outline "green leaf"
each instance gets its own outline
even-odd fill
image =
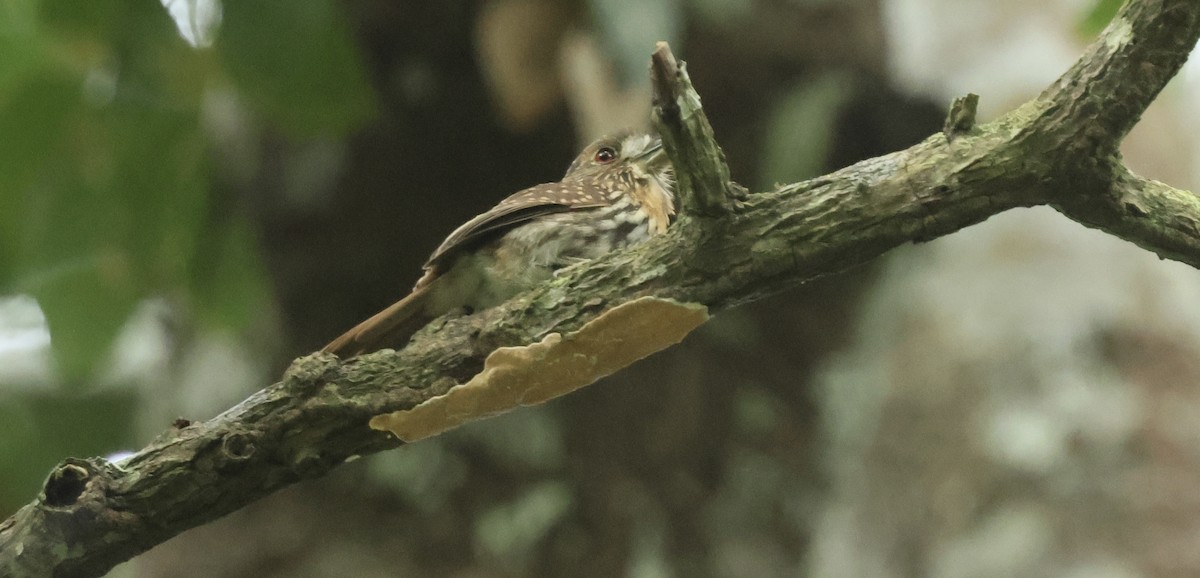
[[[11,192],[24,190],[38,172],[56,161],[55,150],[64,135],[65,124],[80,104],[80,86],[78,82],[48,75],[40,75],[9,89],[7,97],[0,96],[0,134],[7,136],[0,139],[0,184],[5,192],[4,199],[11,199],[16,196]]]
[[[53,171],[41,171],[38,184],[24,194],[18,210],[16,263],[19,275],[15,288],[36,297],[47,318],[57,365],[68,380],[83,380],[110,349],[110,344],[138,299],[188,285],[191,262],[198,249],[207,199],[203,142],[193,114],[146,108],[112,106],[77,118],[71,135],[81,135],[78,143],[60,147],[53,159]]]
[[[0,100],[3,100],[9,88],[20,85],[24,80],[29,70],[40,65],[45,55],[44,44],[39,34],[37,19],[37,0],[6,0],[0,3]]]
[[[46,453],[40,445],[36,433],[35,419],[27,404],[14,399],[2,398],[0,402],[0,423],[4,424],[0,436],[0,507],[0,517],[7,517],[22,504],[29,501],[35,496],[40,479],[54,462],[47,464]]]
[[[132,425],[137,407],[136,393],[128,391],[108,391],[89,395],[26,393],[0,398],[0,465],[0,516],[6,516],[22,504],[33,499],[50,469],[67,456],[83,457],[108,454],[130,446],[133,439]]]
[[[108,37],[119,24],[123,4],[129,4],[128,1],[111,0],[100,2],[85,0],[41,0],[39,8],[40,21],[52,28],[74,35],[84,35],[100,38]]]
[[[198,249],[207,202],[206,147],[196,108],[159,106],[165,88],[153,67],[142,67],[144,76],[129,72],[122,86],[137,86],[142,99],[130,99],[120,86],[111,100],[93,101],[84,98],[80,80],[59,79],[48,73],[35,75],[0,106],[0,130],[13,138],[0,140],[0,225],[0,262],[10,289],[34,295],[47,317],[57,367],[68,381],[82,382],[111,349],[111,343],[137,301],[152,294],[167,293],[189,284],[190,263]]]
[[[113,181],[118,173],[112,170],[116,148],[103,124],[94,119],[80,118],[72,134],[87,134],[83,146],[63,146],[55,156],[53,170],[41,171],[38,181],[22,196],[15,290],[35,296],[47,319],[56,365],[67,381],[83,381],[109,350],[111,343],[142,292],[138,268],[127,249],[130,231],[136,228],[132,210],[114,190],[121,184]]]
[[[339,5],[331,0],[309,0],[301,2],[282,2],[270,0],[241,0],[224,3],[222,30],[216,45],[229,73],[237,85],[259,109],[287,130],[308,135],[347,132],[366,120],[374,111],[374,99]]]
[[[1100,33],[1115,16],[1124,0],[1096,0],[1092,8],[1079,25],[1079,30],[1080,34],[1087,37],[1091,37]]]
[[[136,304],[138,295],[132,283],[125,259],[117,252],[98,252],[84,255],[75,263],[63,263],[60,270],[43,272],[44,276],[30,292],[37,300],[46,317],[57,368],[68,382],[78,382],[87,378],[110,351],[112,342]]]
[[[205,141],[193,111],[173,112],[164,110],[129,108],[112,114],[109,120],[114,158],[113,176],[105,184],[110,190],[108,197],[120,203],[128,215],[131,225],[122,241],[137,275],[139,286],[147,292],[186,286],[190,278],[190,264],[199,249],[208,203],[208,186]]]
[[[33,79],[16,87],[0,87],[0,95],[8,92],[8,97],[0,96],[0,135],[6,135],[0,141],[0,286],[8,286],[12,281],[24,230],[25,198],[34,180],[45,171],[58,169],[64,160],[61,155],[61,146],[66,134],[67,123],[74,114],[79,103],[79,85],[66,80],[47,76]]]
[[[796,87],[782,98],[769,118],[769,128],[764,145],[764,159],[761,169],[760,186],[767,189],[773,183],[801,180],[820,174],[829,154],[839,109],[851,95],[851,84],[845,74],[827,73]]]
[[[258,244],[248,223],[239,219],[209,237],[206,252],[198,256],[193,276],[192,293],[197,317],[203,323],[223,329],[244,329],[260,318],[273,301]]]

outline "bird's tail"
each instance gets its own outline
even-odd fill
[[[323,352],[332,353],[344,359],[372,351],[389,347],[398,348],[404,346],[413,334],[431,321],[435,316],[430,314],[428,305],[431,289],[438,284],[436,279],[430,283],[419,284],[409,295],[359,324],[332,341],[322,349]]]

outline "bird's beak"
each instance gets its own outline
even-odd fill
[[[635,162],[641,164],[652,171],[670,163],[668,156],[663,148],[661,140],[657,139],[654,142],[641,152],[634,158]]]

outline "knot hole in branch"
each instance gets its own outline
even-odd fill
[[[91,473],[85,466],[74,463],[63,463],[52,471],[45,484],[43,491],[45,498],[45,504],[55,507],[61,507],[73,505],[86,489],[87,482],[91,477]]]

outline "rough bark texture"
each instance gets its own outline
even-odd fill
[[[718,311],[826,274],[866,262],[897,246],[945,235],[1014,207],[1048,204],[1075,220],[1136,243],[1162,256],[1200,267],[1200,207],[1192,194],[1134,176],[1122,165],[1116,151],[1121,140],[1165,83],[1178,71],[1200,34],[1200,5],[1192,0],[1133,0],[1078,62],[1040,97],[995,122],[977,127],[955,118],[952,140],[940,133],[909,149],[860,163],[823,177],[736,199],[731,184],[714,182],[728,174],[686,74],[679,74],[666,50],[656,52],[656,116],[673,159],[683,173],[685,214],[669,233],[639,248],[573,268],[567,274],[500,307],[471,316],[436,321],[401,352],[381,351],[343,362],[325,354],[299,358],[281,380],[209,422],[181,423],[127,461],[115,465],[102,459],[68,460],[55,469],[38,498],[0,525],[0,575],[95,576],[186,529],[220,517],[286,485],[323,474],[353,457],[397,446],[397,441],[366,426],[372,416],[413,407],[471,378],[496,347],[532,343],[552,332],[575,331],[609,306],[646,295],[698,303]]]

